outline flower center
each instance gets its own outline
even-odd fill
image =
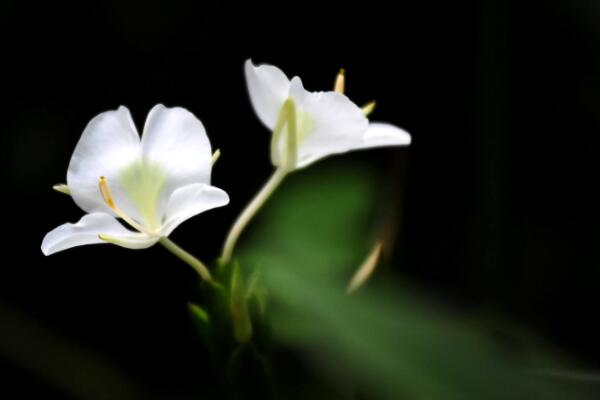
[[[148,233],[144,227],[139,224],[128,215],[121,209],[117,206],[112,195],[112,192],[105,177],[101,176],[99,179],[99,190],[104,201],[111,210],[113,210],[117,216],[121,218],[130,225],[134,228],[141,232]]]
[[[166,173],[157,164],[147,160],[142,159],[133,163],[121,170],[119,178],[120,182],[129,198],[133,203],[139,212],[145,227],[151,232],[157,232],[160,230],[162,217],[159,213],[161,198],[166,181]]]
[[[294,163],[297,157],[298,148],[311,134],[315,127],[315,123],[312,117],[308,113],[297,107],[290,97],[284,104],[280,110],[278,120],[273,132],[271,143],[271,156],[274,163],[279,166]],[[291,151],[297,154],[292,161],[287,160],[291,146]]]

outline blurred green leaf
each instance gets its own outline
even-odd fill
[[[192,303],[188,303],[188,309],[193,322],[194,326],[198,332],[205,342],[208,342],[211,332],[210,318],[208,314],[203,308],[196,304]]]
[[[242,343],[232,352],[227,366],[228,386],[229,392],[233,399],[245,400],[248,399],[259,399],[266,400],[274,398],[273,391],[272,376],[269,364],[263,355],[259,353],[252,343]]]
[[[274,332],[277,339],[302,353],[320,374],[338,385],[338,392],[355,392],[366,398],[391,399],[571,399],[586,398],[580,390],[527,371],[555,364],[513,354],[462,320],[450,315],[441,308],[433,309],[409,293],[406,288],[393,284],[369,285],[353,296],[345,295],[345,287],[355,268],[365,256],[373,239],[369,233],[377,191],[376,180],[365,171],[351,168],[330,169],[314,168],[307,172],[295,174],[274,197],[266,208],[252,242],[247,244],[243,253],[243,265],[253,265],[258,267],[269,291]]]
[[[231,313],[234,332],[234,336],[239,343],[245,343],[249,341],[252,336],[252,324],[248,308],[247,289],[245,289],[240,270],[239,263],[235,262],[233,265],[233,270],[231,280]]]
[[[193,303],[189,303],[188,306],[191,314],[194,318],[195,321],[204,326],[208,325],[209,323],[209,316],[205,310],[201,307]]]

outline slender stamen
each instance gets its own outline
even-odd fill
[[[153,233],[148,232],[144,227],[135,221],[116,205],[106,178],[102,175],[99,180],[99,190],[106,205],[113,210],[117,216],[121,218],[130,225],[134,228],[143,233],[150,235]]]
[[[335,81],[334,87],[334,91],[343,94],[345,89],[345,71],[342,67],[339,71]]]
[[[288,108],[286,107],[286,103],[293,100],[289,99],[284,102],[284,104],[281,109],[272,134],[271,145],[271,158],[272,162],[276,165],[282,161],[280,155],[280,141],[282,132],[284,128],[288,121]]]
[[[294,169],[297,159],[297,144],[298,140],[296,110],[295,103],[290,98],[284,103],[284,107],[287,112],[287,125],[286,148],[286,158],[285,163],[287,167],[290,171]]]
[[[213,166],[221,156],[221,153],[220,149],[217,149],[212,155],[211,162]]]
[[[374,246],[371,251],[367,257],[356,271],[352,278],[347,287],[347,293],[349,294],[355,292],[359,288],[364,285],[373,273],[376,267],[381,255],[382,246],[381,242],[377,242]]]
[[[363,106],[362,109],[363,114],[367,117],[373,112],[376,106],[376,103],[374,99]]]

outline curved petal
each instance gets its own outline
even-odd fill
[[[229,198],[226,192],[216,187],[200,183],[182,187],[174,191],[168,202],[166,210],[167,218],[163,226],[161,234],[167,237],[179,224],[192,217],[210,209],[223,206],[229,203]]]
[[[290,86],[290,82],[284,73],[278,68],[274,66],[265,64],[257,66],[253,65],[252,61],[249,58],[245,63],[245,73],[250,99],[253,107],[257,115],[263,124],[268,128],[272,130],[274,127],[280,110],[283,103],[289,94]]]
[[[99,212],[88,214],[83,217],[76,224],[67,223],[60,226],[51,231],[44,237],[41,248],[44,254],[48,255],[77,246],[91,244],[106,243],[106,240],[101,239],[100,235],[118,239],[121,246],[138,249],[152,246],[159,239],[156,237],[150,237],[144,234],[130,231],[118,222],[115,218],[108,214]]]
[[[118,184],[119,178],[119,171],[125,166],[133,162],[139,157],[140,139],[128,109],[122,105],[116,110],[105,112],[98,115],[89,122],[76,146],[67,171],[67,183],[76,204],[87,212],[101,212],[111,213],[110,209],[106,206],[99,192],[98,185],[100,176],[105,176],[110,183],[113,195],[118,203],[122,203],[124,196]]]
[[[187,110],[179,107],[168,108],[159,103],[149,112],[145,125],[141,141],[143,162],[140,168],[134,169],[127,176],[127,185],[131,196],[137,208],[141,210],[142,218],[152,225],[157,225],[150,220],[161,221],[165,218],[167,201],[171,195],[177,188],[196,183],[210,183],[212,160],[211,146],[204,127],[200,120]]]
[[[361,109],[344,95],[336,92],[309,92],[304,89],[300,78],[293,78],[291,85],[290,94],[297,105],[298,137],[298,155],[297,168],[303,168],[320,159],[332,154],[342,153],[361,147],[364,135],[368,126],[368,120],[363,114]]]
[[[411,144],[411,136],[407,131],[388,123],[383,123],[371,122],[363,137],[363,142],[361,148],[368,148],[386,146],[405,146]]]
[[[187,110],[179,107],[168,108],[161,104],[157,104],[149,113],[145,124],[141,142],[143,159],[163,168],[169,181],[176,181],[178,187],[193,183],[209,183],[211,174],[212,158],[211,146],[204,127],[200,120]]]

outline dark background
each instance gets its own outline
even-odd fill
[[[196,287],[194,272],[158,247],[136,252],[109,246],[86,246],[44,258],[39,248],[44,234],[61,223],[77,221],[83,213],[68,198],[50,190],[53,184],[64,181],[71,153],[86,123],[99,112],[127,104],[139,128],[151,106],[159,102],[187,107],[204,122],[213,146],[224,152],[212,175],[214,184],[227,190],[232,200],[230,206],[207,213],[182,225],[172,237],[206,261],[216,258],[229,224],[270,173],[268,158],[269,135],[256,118],[248,101],[242,69],[245,58],[279,65],[289,76],[300,75],[309,90],[329,89],[340,66],[347,70],[347,94],[360,104],[376,97],[379,104],[372,119],[394,122],[414,135],[410,149],[363,152],[344,156],[347,161],[377,167],[390,197],[382,203],[396,212],[401,235],[388,260],[400,277],[431,297],[490,321],[505,320],[541,337],[587,368],[600,367],[597,319],[599,273],[597,167],[600,139],[600,7],[596,1],[519,1],[483,0],[459,2],[391,2],[278,4],[138,1],[85,2],[67,7],[51,1],[37,5],[5,0],[0,6],[0,99],[0,166],[2,194],[2,260],[0,270],[0,305],[37,322],[78,346],[94,350],[159,397],[182,398],[205,391],[203,356],[189,322],[186,304]],[[10,345],[0,353],[0,391],[19,391],[15,398],[64,396],[52,383],[10,357]],[[6,334],[6,326],[15,322],[0,313],[0,339],[27,347],[29,338]]]

